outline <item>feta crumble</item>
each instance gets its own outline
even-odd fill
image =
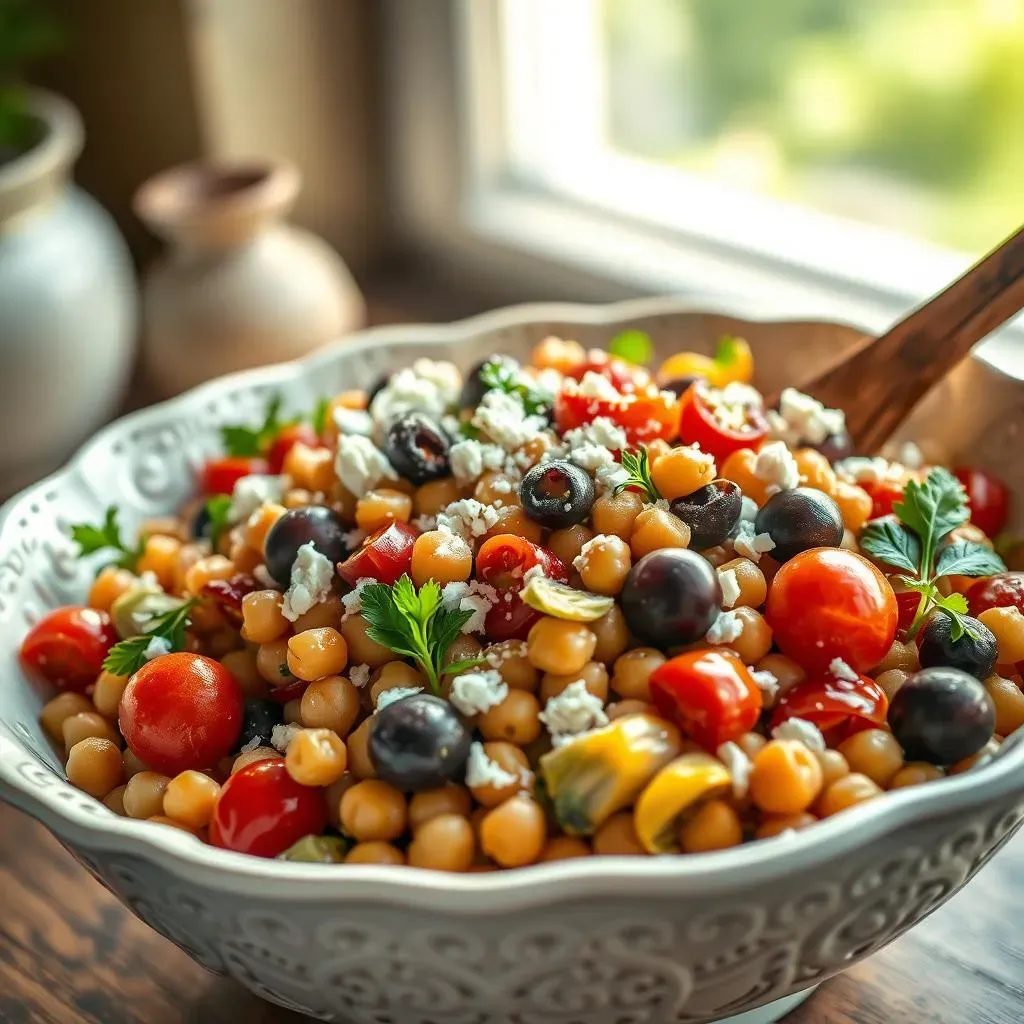
[[[437,527],[437,517],[432,515],[423,514],[412,519],[411,523],[422,533],[434,531]]]
[[[728,569],[718,573],[723,597],[723,606],[728,609],[732,608],[741,595],[741,591],[735,569]]]
[[[339,479],[346,489],[358,498],[384,480],[398,480],[398,475],[383,452],[368,438],[358,435],[339,436],[335,462],[335,470]]]
[[[628,446],[628,440],[624,430],[607,417],[595,417],[591,422],[582,426],[568,431],[564,434],[563,441],[568,445],[570,453],[576,449],[591,445],[599,446],[607,449],[620,450]]]
[[[493,390],[486,393],[474,414],[471,422],[482,430],[497,444],[507,451],[514,451],[547,428],[546,418],[536,415],[527,415],[520,397],[501,391]]]
[[[453,475],[459,483],[474,483],[485,471],[502,471],[507,469],[508,456],[503,448],[495,444],[487,444],[467,438],[452,445],[449,451],[449,462]]]
[[[795,717],[788,719],[772,730],[772,738],[777,739],[795,740],[803,743],[809,750],[823,752],[827,747],[824,737],[820,730],[815,724],[804,719]]]
[[[423,692],[424,687],[396,687],[381,691],[377,698],[375,712],[379,712],[390,705],[398,701]]]
[[[860,678],[859,674],[846,662],[842,658],[836,657],[830,662],[829,669],[832,675],[837,679],[852,682],[858,682]]]
[[[834,466],[837,477],[845,482],[857,484],[874,484],[884,481],[888,475],[890,467],[887,460],[879,456],[871,458],[854,456],[838,461]]]
[[[334,408],[332,415],[332,419],[340,435],[347,435],[356,434],[369,437],[373,431],[373,419],[365,410],[351,409],[339,406]]]
[[[289,745],[295,738],[299,734],[303,731],[301,726],[286,723],[273,726],[271,737],[271,745],[282,754],[286,753]]]
[[[756,501],[745,495],[741,498],[741,510],[740,521],[753,523],[759,511]]]
[[[144,650],[143,653],[144,658],[148,661],[171,652],[172,648],[171,642],[166,638],[159,636],[153,636]]]
[[[780,688],[779,679],[769,670],[757,670],[751,672],[752,677],[762,694],[763,703],[765,707],[773,707],[778,697]]]
[[[362,577],[357,580],[352,590],[341,597],[341,601],[344,608],[346,616],[357,614],[361,612],[362,608],[361,601],[362,589],[369,584],[378,582],[371,577]]]
[[[720,614],[706,634],[705,638],[707,642],[716,645],[729,643],[739,638],[742,634],[744,626],[743,619],[734,611],[725,611]]]
[[[437,362],[427,359],[417,359],[411,367],[406,367],[391,375],[387,383],[374,397],[369,410],[372,419],[378,424],[386,424],[397,416],[413,411],[425,413],[433,419],[440,420],[450,406],[457,402],[461,389],[461,377],[457,368],[451,362]]]
[[[621,402],[622,396],[609,379],[603,375],[592,371],[586,371],[579,383],[577,389],[578,394],[583,397],[602,401]]]
[[[595,481],[600,492],[612,492],[620,485],[628,481],[630,477],[629,472],[617,462],[612,464],[599,466],[595,474]]]
[[[571,462],[590,473],[595,473],[604,467],[610,467],[614,465],[618,465],[615,461],[614,454],[606,447],[594,444],[586,443],[575,448],[569,452],[569,458]]]
[[[499,518],[498,511],[492,506],[486,505],[472,498],[458,500],[450,504],[437,515],[437,528],[457,535],[466,541],[483,535],[497,523]]]
[[[749,781],[753,766],[752,762],[743,750],[735,742],[729,741],[720,745],[716,752],[717,757],[726,767],[731,777],[734,797],[739,801],[746,797],[749,787]]]
[[[772,551],[776,545],[768,533],[756,533],[753,524],[745,520],[741,520],[738,531],[733,542],[734,551],[738,554],[746,557],[755,562],[759,561],[762,554]]]
[[[920,447],[914,442],[908,441],[901,444],[898,450],[897,459],[905,468],[914,470],[921,469],[925,464],[925,460],[924,455]]]
[[[360,689],[366,686],[369,680],[371,672],[369,665],[365,664],[356,664],[349,667],[348,677],[353,686]]]
[[[549,699],[539,717],[540,721],[545,724],[549,732],[556,742],[562,737],[577,735],[608,724],[603,701],[588,690],[584,679],[579,679],[568,686],[560,693]]]
[[[335,565],[314,547],[313,542],[308,542],[299,548],[291,570],[291,583],[284,595],[282,606],[282,613],[286,619],[293,622],[329,596],[335,573]]]
[[[353,551],[357,550],[368,535],[367,531],[360,528],[354,528],[343,533],[343,538],[346,546],[349,551]]]
[[[471,789],[490,786],[500,789],[514,785],[517,781],[516,777],[504,769],[489,757],[480,742],[472,742],[466,765],[465,778],[466,785]]]
[[[765,492],[769,497],[776,493],[798,487],[800,482],[800,473],[795,459],[792,453],[783,441],[774,441],[765,445],[758,453],[754,468],[754,475],[769,484]]]
[[[804,444],[821,444],[829,436],[842,433],[845,429],[845,415],[841,410],[828,408],[812,397],[793,388],[786,388],[781,393],[778,412],[768,409],[767,416],[772,436],[794,447]]]
[[[262,744],[261,736],[257,735],[253,737],[240,747],[239,753],[246,753],[258,749]]]
[[[462,600],[469,592],[469,586],[468,582],[457,581],[447,583],[442,587],[441,594],[442,607],[447,610],[458,610]]]
[[[469,611],[473,613],[462,627],[461,633],[484,632],[486,615],[497,600],[497,591],[489,585],[474,580],[467,583],[459,581],[446,584],[441,591],[442,607],[448,610],[456,610]]]
[[[503,680],[499,672],[493,669],[466,672],[456,677],[452,682],[449,700],[463,715],[470,716],[484,712],[502,703],[508,695],[509,687]]]
[[[250,474],[239,479],[233,488],[230,520],[235,523],[244,522],[266,502],[281,502],[289,479],[282,475]]]
[[[602,550],[607,548],[610,535],[598,534],[581,545],[579,554],[573,559],[573,566],[579,573],[585,571],[588,566],[590,558],[593,552]]]

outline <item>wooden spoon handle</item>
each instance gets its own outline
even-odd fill
[[[1024,307],[1024,226],[948,287],[875,340],[867,339],[863,345],[804,386],[805,390],[829,407],[845,408],[847,427],[857,451],[867,454],[878,451],[921,398],[986,336]]]

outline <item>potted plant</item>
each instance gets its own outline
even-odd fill
[[[134,276],[129,254],[109,214],[71,182],[71,172],[85,139],[79,112],[63,97],[27,86],[22,75],[29,62],[57,51],[63,41],[61,27],[40,0],[0,0],[0,368],[0,435],[8,440],[0,449],[0,498],[57,466],[93,430],[111,416],[122,396],[131,367],[137,316]]]

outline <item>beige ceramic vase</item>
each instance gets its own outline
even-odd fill
[[[298,171],[289,164],[268,161],[242,164],[192,164],[171,169],[145,183],[135,195],[135,211],[149,228],[168,242],[168,252],[150,268],[144,283],[144,362],[148,386],[161,396],[173,395],[199,383],[234,370],[293,359],[363,325],[365,314],[363,298],[341,258],[321,239],[282,222],[301,187]]]

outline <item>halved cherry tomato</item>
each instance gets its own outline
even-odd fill
[[[568,370],[566,375],[580,382],[587,372],[596,373],[610,381],[617,391],[624,394],[633,391],[639,386],[649,385],[651,378],[649,372],[645,369],[630,363],[603,350],[591,349],[587,354],[587,360]]]
[[[273,758],[252,763],[229,777],[219,793],[210,825],[210,841],[213,846],[267,858],[275,857],[306,835],[319,835],[327,825],[328,816],[324,790],[303,786],[293,780],[288,772],[283,758]]]
[[[129,749],[150,768],[171,776],[186,770],[212,768],[233,750],[241,732],[243,721],[243,696],[235,677],[221,663],[202,655],[180,652],[157,657],[147,663],[130,678],[122,696],[119,711],[119,725]]]
[[[568,569],[559,557],[553,552],[516,535],[504,534],[487,539],[476,554],[477,578],[484,582],[501,590],[521,588],[523,577],[527,571],[539,565],[546,576],[564,583],[569,581]]]
[[[912,625],[920,605],[921,596],[917,591],[898,590],[894,588],[895,598],[897,603],[898,615],[897,631],[899,636],[904,636]]]
[[[871,515],[872,520],[893,514],[893,506],[897,501],[902,501],[905,484],[902,480],[894,479],[884,479],[877,481],[866,481],[860,484],[872,499],[873,505]]]
[[[653,672],[650,678],[650,690],[654,705],[662,716],[678,725],[692,739],[710,752],[715,752],[722,743],[735,740],[755,726],[762,711],[762,694],[749,670],[738,657],[715,651],[698,651],[683,654],[666,661]]]
[[[582,393],[578,384],[570,378],[556,397],[554,411],[556,426],[563,432],[583,426],[600,417],[608,418],[623,429],[630,445],[644,444],[656,439],[671,440],[679,433],[680,403],[673,393],[660,391],[655,385],[649,383],[638,386],[632,391],[614,396],[594,397]]]
[[[772,730],[790,718],[799,718],[817,725],[831,745],[836,745],[857,732],[885,725],[888,707],[888,700],[884,690],[873,680],[862,675],[857,682],[837,678],[830,674],[808,679],[794,686],[781,697],[773,712],[771,723]]]
[[[1024,572],[1013,571],[1003,573],[975,582],[966,593],[971,615],[977,617],[981,612],[994,607],[1015,607],[1024,614]]]
[[[686,444],[698,444],[700,449],[713,455],[720,465],[731,453],[744,448],[757,449],[768,433],[768,424],[762,410],[752,405],[742,407],[730,406],[743,421],[732,422],[724,413],[717,400],[721,398],[722,392],[712,388],[704,381],[697,381],[682,395],[679,437]]]
[[[119,638],[108,613],[87,607],[63,607],[53,611],[33,626],[22,642],[20,653],[24,664],[58,689],[81,692],[94,683],[102,670],[102,664],[112,646],[118,642]]]
[[[262,588],[255,578],[245,573],[237,573],[226,580],[212,580],[203,586],[202,593],[216,604],[225,618],[236,627],[240,627],[242,623],[242,599],[249,593]]]
[[[383,584],[391,585],[411,569],[413,545],[420,532],[408,523],[392,522],[378,530],[364,541],[362,547],[338,566],[338,575],[352,586],[361,578],[371,578]]]
[[[244,477],[253,474],[264,474],[268,472],[268,463],[260,457],[240,456],[228,456],[207,461],[202,470],[200,486],[206,495],[231,494],[237,482]]]
[[[525,604],[520,597],[518,587],[508,590],[498,591],[497,600],[488,611],[485,618],[485,632],[490,641],[497,642],[508,640],[525,640],[532,626],[543,617],[542,613]]]
[[[266,458],[268,465],[268,471],[273,474],[281,474],[286,456],[296,444],[301,443],[309,447],[318,447],[322,444],[320,438],[308,423],[288,424],[280,430],[271,443],[266,452]]]
[[[961,467],[953,471],[965,489],[970,510],[971,522],[991,538],[996,537],[1005,527],[1009,513],[1010,493],[1005,484],[998,478],[984,470],[970,467]]]
[[[300,699],[308,686],[310,685],[308,681],[302,680],[296,680],[281,686],[272,686],[267,695],[267,699],[283,705],[292,700]]]
[[[773,630],[775,642],[784,653],[811,672],[824,672],[834,658],[841,658],[859,672],[865,672],[877,664],[890,649],[897,629],[898,607],[893,589],[879,570],[862,556],[841,548],[814,548],[796,555],[778,570],[769,589],[765,614]]]

